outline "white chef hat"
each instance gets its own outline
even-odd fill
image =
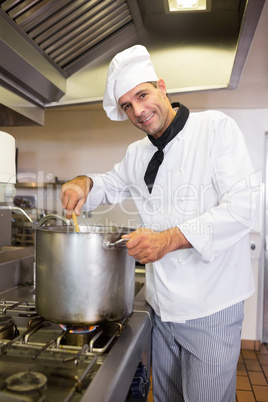
[[[107,115],[111,120],[120,121],[128,119],[125,113],[121,108],[118,103],[119,98],[130,90],[141,83],[159,80],[156,74],[152,63],[150,59],[150,55],[145,47],[141,45],[136,45],[117,54],[111,62],[108,70],[106,86],[103,101],[103,107]]]

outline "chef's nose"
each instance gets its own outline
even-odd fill
[[[134,102],[132,105],[135,116],[137,117],[141,116],[144,111],[144,108],[142,104],[138,102]]]

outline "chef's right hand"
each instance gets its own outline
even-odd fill
[[[60,199],[62,202],[62,206],[66,211],[66,215],[67,219],[71,219],[73,210],[78,217],[80,215],[80,211],[82,207],[86,201],[89,193],[93,185],[93,180],[86,176],[78,176],[72,180],[67,182],[62,186],[60,194]]]

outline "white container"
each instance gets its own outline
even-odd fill
[[[15,138],[9,134],[2,131],[0,131],[0,183],[16,184],[15,156],[16,152],[15,143]]]

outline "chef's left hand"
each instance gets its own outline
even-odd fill
[[[177,249],[184,248],[188,248],[192,247],[180,230],[179,228],[175,227],[164,231],[158,232],[149,229],[141,228],[137,230],[126,235],[123,235],[122,238],[129,239],[126,244],[126,246],[128,249],[128,254],[132,256],[142,264],[144,264],[157,261],[164,257],[168,252],[173,251]]]

